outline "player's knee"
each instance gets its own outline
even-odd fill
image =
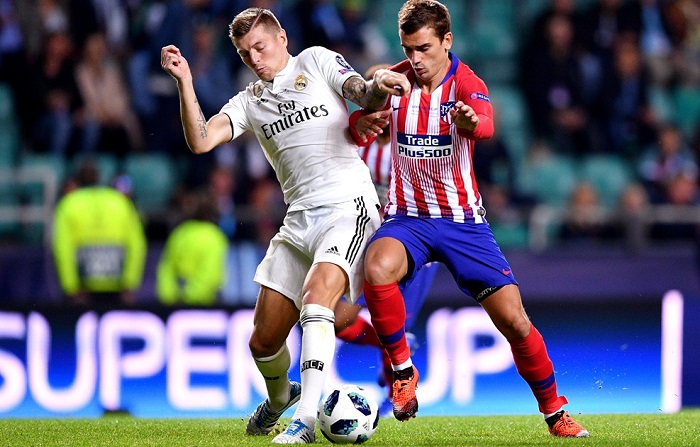
[[[387,284],[399,281],[405,274],[405,269],[401,272],[401,262],[397,262],[398,260],[381,253],[375,253],[374,255],[365,259],[365,280],[371,284]]]
[[[249,341],[249,348],[251,353],[254,358],[270,357],[279,351],[282,345],[274,337],[266,336],[263,334],[259,334],[253,333]]]
[[[529,334],[531,326],[530,320],[523,314],[518,312],[500,318],[497,326],[499,330],[505,337],[509,341],[521,339],[527,337]]]

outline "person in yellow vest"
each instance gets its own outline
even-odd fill
[[[211,197],[205,195],[197,198],[196,211],[192,217],[179,224],[169,235],[157,268],[156,292],[161,303],[167,305],[210,306],[216,304],[225,278],[226,259],[228,251],[228,239],[216,223],[218,216],[216,205]]]
[[[135,303],[137,290],[141,284],[143,276],[147,243],[142,223],[133,202],[124,194],[112,187],[98,185],[99,172],[93,163],[85,162],[78,170],[76,177],[78,188],[66,194],[57,204],[54,216],[53,245],[54,258],[62,291],[71,303],[87,305],[126,305]]]

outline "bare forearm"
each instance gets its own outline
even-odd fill
[[[343,91],[345,98],[367,110],[380,110],[384,106],[389,95],[389,93],[381,90],[374,81],[366,81],[359,77],[352,77],[347,80],[343,87]]]
[[[206,152],[212,149],[216,145],[211,142],[206,119],[199,104],[193,87],[190,81],[186,81],[182,84],[178,84],[180,103],[180,112],[183,129],[186,141],[191,151],[196,154]]]

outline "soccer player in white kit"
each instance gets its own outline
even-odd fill
[[[361,294],[363,285],[363,255],[366,242],[379,225],[378,200],[368,169],[358,155],[356,147],[347,136],[348,112],[344,97],[367,109],[379,109],[390,94],[403,95],[410,86],[404,75],[383,70],[366,82],[339,54],[321,47],[312,47],[293,57],[287,52],[287,35],[271,11],[260,8],[249,8],[235,16],[229,27],[229,35],[242,60],[260,78],[228,101],[216,115],[206,121],[198,104],[188,63],[174,45],[163,47],[160,65],[177,81],[184,133],[190,150],[196,154],[204,153],[249,131],[254,132],[281,185],[288,210],[282,226],[271,242],[254,278],[261,286],[255,309],[253,330],[249,344],[254,360],[265,380],[268,396],[251,417],[245,430],[252,435],[268,435],[284,411],[299,402],[289,426],[271,441],[278,444],[314,443],[317,406],[322,394],[327,367],[333,359],[335,344],[333,307],[345,292],[352,302]],[[297,320],[302,326],[301,384],[289,381],[287,373],[291,362],[286,339]]]

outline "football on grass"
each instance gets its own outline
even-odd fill
[[[344,385],[328,394],[319,405],[318,424],[323,435],[331,442],[357,444],[363,443],[369,439],[376,430],[379,420],[378,407],[377,403],[366,395],[363,388],[355,385]]]

